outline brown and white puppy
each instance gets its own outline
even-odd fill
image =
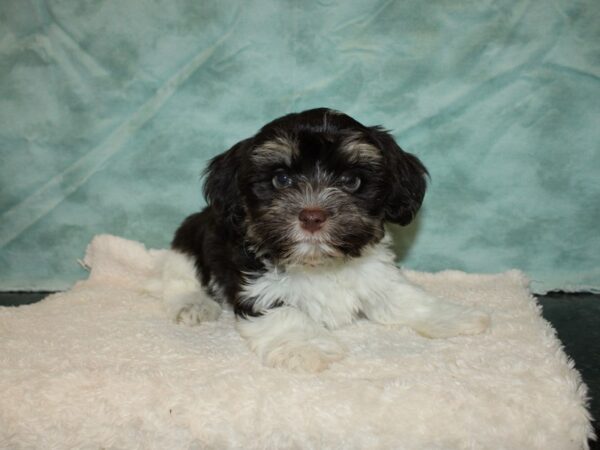
[[[212,160],[206,172],[204,191],[208,206],[202,211],[187,218],[179,228],[172,243],[173,257],[165,264],[172,281],[164,293],[172,319],[189,324],[217,319],[223,304],[231,305],[237,317],[237,329],[266,365],[297,370],[318,371],[344,356],[344,348],[329,331],[353,322],[359,316],[381,323],[406,325],[429,337],[444,337],[482,332],[488,326],[489,317],[484,313],[436,298],[408,282],[396,266],[385,236],[384,222],[406,225],[412,221],[420,207],[425,193],[427,170],[416,157],[400,149],[390,134],[379,127],[367,127],[339,111],[320,108],[281,117],[267,124],[255,135],[238,143]],[[188,280],[196,274],[200,283]]]

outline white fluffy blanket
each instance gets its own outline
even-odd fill
[[[90,277],[69,291],[51,296],[36,305],[0,309],[0,448],[237,449],[368,449],[586,449],[586,438],[592,433],[585,405],[586,389],[528,290],[528,280],[517,270],[497,275],[472,275],[454,271],[434,274],[407,272],[407,277],[432,292],[488,311],[494,320],[490,331],[483,335],[437,340],[426,339],[404,327],[385,327],[362,321],[334,333],[350,348],[348,357],[321,374],[299,374],[263,367],[234,329],[233,313],[226,311],[218,321],[188,328],[168,321],[160,300],[149,295],[143,286],[157,279],[157,263],[168,250],[146,250],[141,244],[110,236],[99,236],[90,244],[84,261],[91,269]]]

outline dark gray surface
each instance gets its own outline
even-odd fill
[[[538,299],[543,308],[543,315],[555,328],[567,354],[574,360],[576,366],[589,389],[590,403],[590,412],[595,419],[600,419],[600,294],[554,292],[543,296],[539,296]],[[590,448],[594,450],[600,449],[599,441],[590,444]],[[600,435],[599,424],[595,422],[596,435]]]
[[[41,300],[54,292],[46,291],[40,291],[38,292],[0,292],[0,306],[17,306],[29,304],[37,302]]]
[[[575,361],[576,368],[578,369],[589,389],[590,401],[590,410],[594,418],[600,418],[600,294],[554,292],[543,296],[537,296],[543,310],[543,316],[554,326],[567,354]],[[0,292],[0,306],[16,306],[33,303],[41,300],[49,294],[49,292]],[[591,442],[591,449],[600,449],[600,444]],[[600,434],[596,423],[596,434]]]

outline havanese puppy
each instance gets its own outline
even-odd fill
[[[390,134],[379,126],[367,127],[345,114],[331,109],[320,108],[287,115],[268,123],[255,135],[238,143],[211,161],[206,171],[204,193],[209,206],[187,218],[177,231],[172,244],[173,256],[165,269],[170,281],[164,292],[168,310],[174,320],[191,325],[218,318],[223,304],[232,305],[239,332],[265,365],[303,371],[321,371],[344,356],[345,348],[329,331],[351,323],[360,317],[382,324],[407,325],[426,337],[437,338],[480,333],[489,325],[489,317],[485,313],[435,297],[407,281],[395,264],[384,226],[385,222],[407,225],[414,219],[425,195],[427,171],[419,159],[401,149]]]

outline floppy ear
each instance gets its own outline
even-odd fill
[[[370,127],[374,138],[378,143],[383,153],[388,173],[388,185],[389,191],[385,206],[385,220],[402,225],[408,225],[415,217],[423,201],[427,185],[427,170],[417,157],[402,150],[391,135],[381,127]]]
[[[229,227],[237,228],[243,219],[244,213],[241,197],[238,186],[238,177],[241,161],[241,156],[250,139],[246,139],[237,143],[227,151],[213,158],[204,173],[205,179],[203,191],[206,201],[215,214],[218,222]]]

